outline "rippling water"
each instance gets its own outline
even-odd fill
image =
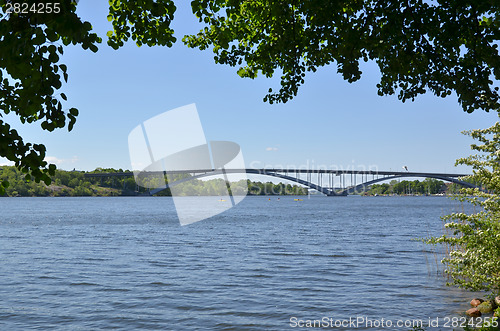
[[[0,198],[0,329],[43,329],[78,330],[101,329],[165,329],[274,330],[291,329],[293,317],[304,321],[325,318],[339,320],[359,316],[375,319],[423,319],[452,316],[466,309],[470,294],[445,286],[446,279],[437,274],[436,257],[426,246],[411,239],[441,234],[443,227],[439,217],[458,207],[452,201],[439,197],[317,197],[298,202],[290,198],[248,197],[236,207],[217,217],[184,227],[179,226],[171,198],[135,197],[95,198]]]

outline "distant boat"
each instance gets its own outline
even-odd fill
[[[221,202],[227,201],[223,199],[219,199],[220,203]]]
[[[303,201],[303,199],[294,199],[294,201]]]

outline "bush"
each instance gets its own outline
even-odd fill
[[[444,220],[448,222],[445,227],[452,230],[452,234],[430,239],[427,243],[448,245],[451,250],[448,256],[442,260],[446,267],[445,272],[451,276],[452,284],[474,291],[483,290],[491,291],[498,294],[500,290],[500,123],[498,122],[488,129],[467,131],[463,133],[479,141],[481,144],[472,144],[471,149],[480,153],[466,158],[457,159],[456,165],[470,165],[473,169],[473,175],[466,178],[482,185],[482,189],[462,189],[458,199],[478,207],[479,211],[471,214],[461,213],[453,213],[444,217]]]

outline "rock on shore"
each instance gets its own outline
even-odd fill
[[[476,298],[472,300],[471,301],[470,303],[472,307],[476,307],[480,305],[480,304],[484,302],[484,300],[482,299]]]
[[[490,301],[484,301],[476,308],[482,313],[492,313],[494,309],[494,306],[492,302]]]
[[[472,308],[468,310],[467,309],[466,313],[468,316],[473,317],[480,317],[482,314],[478,308]]]

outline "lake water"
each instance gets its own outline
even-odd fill
[[[446,279],[437,272],[436,257],[427,246],[411,239],[442,234],[443,224],[439,217],[459,208],[455,202],[443,197],[332,197],[314,196],[303,201],[293,201],[293,197],[271,197],[248,197],[236,207],[216,217],[184,227],[179,226],[171,198],[165,197],[55,198],[0,198],[0,330],[48,329],[65,330],[115,329],[208,330],[287,330],[311,320],[339,321],[359,317],[375,320],[424,320],[457,316],[467,308],[472,294],[445,286]],[[368,329],[412,329],[398,327],[382,328],[379,321]],[[367,329],[366,324],[360,324],[356,329]],[[344,325],[341,329],[355,329]]]

